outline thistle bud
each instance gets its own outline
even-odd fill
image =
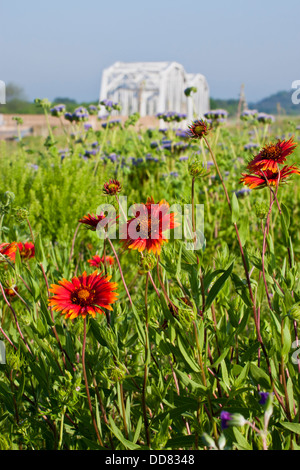
[[[255,207],[254,207],[257,218],[261,219],[265,219],[267,216],[269,209],[268,204],[263,202],[259,202],[255,204]]]
[[[190,162],[188,166],[188,168],[190,175],[194,178],[200,177],[204,177],[208,175],[209,173],[204,163],[198,160],[193,160],[195,161]]]
[[[191,96],[192,93],[196,93],[197,92],[197,88],[192,86],[193,87],[189,87],[184,90],[184,94],[187,96]]]
[[[24,208],[18,207],[19,208],[14,208],[14,214],[17,221],[17,222],[21,223],[25,221],[28,218],[29,212],[28,210]]]
[[[288,315],[298,322],[300,321],[300,302],[296,302],[290,309],[289,308]]]
[[[139,273],[141,274],[145,274],[151,271],[156,266],[157,262],[156,256],[152,254],[154,253],[147,253],[147,254],[142,257],[141,257],[139,265],[140,266]]]

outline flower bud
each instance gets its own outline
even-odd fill
[[[288,315],[298,322],[300,321],[300,302],[296,302],[290,309],[289,308]]]
[[[115,195],[121,191],[122,190],[122,186],[118,180],[110,180],[110,181],[105,183],[103,187],[103,193],[107,195]]]
[[[208,175],[209,173],[204,163],[198,160],[193,160],[195,161],[190,162],[188,166],[188,168],[190,175],[194,178],[200,177],[204,177]]]
[[[14,214],[17,221],[17,222],[21,223],[25,221],[28,218],[29,212],[28,210],[24,208],[18,207],[19,208],[14,208],[14,210],[15,214]]]
[[[188,126],[188,129],[187,134],[189,137],[201,139],[201,138],[209,133],[210,128],[209,123],[204,120],[194,120],[192,124]]]
[[[234,426],[243,426],[246,422],[245,418],[240,414],[238,413],[231,413],[226,411],[222,411],[220,416],[221,420],[221,428],[224,429]]]
[[[269,209],[269,207],[267,203],[263,202],[259,202],[255,204],[255,207],[254,207],[257,218],[261,219],[265,219],[267,216]]]
[[[141,257],[139,265],[140,266],[139,273],[140,274],[145,274],[151,271],[156,266],[157,262],[157,260],[154,254],[152,253],[147,253],[147,254],[142,257]]]

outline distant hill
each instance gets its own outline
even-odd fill
[[[257,102],[248,103],[249,109],[256,109],[260,112],[264,112],[269,114],[294,115],[300,115],[300,104],[297,105],[292,103],[292,95],[294,90],[290,91],[281,91]],[[211,98],[210,103],[211,109],[216,109],[220,108],[228,110],[230,116],[235,116],[237,113],[239,100],[233,99],[223,100],[225,99],[217,99]]]
[[[281,91],[250,105],[249,103],[249,107],[257,109],[262,112],[265,112],[269,114],[275,114],[300,115],[300,104],[293,104],[292,99],[292,95],[294,90],[290,91]]]

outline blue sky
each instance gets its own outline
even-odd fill
[[[176,61],[182,64],[188,72],[200,72],[206,76],[212,98],[238,98],[241,83],[245,83],[245,90],[248,101],[255,101],[281,90],[290,90],[292,81],[300,79],[300,0],[216,0],[212,1],[194,0],[153,0],[146,2],[142,0],[88,0],[84,2],[76,0],[11,0],[0,5],[0,79],[6,82],[13,82],[24,88],[28,99],[32,100],[36,97],[53,99],[58,96],[90,101],[98,99],[102,70],[117,61]]]

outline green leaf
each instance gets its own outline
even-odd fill
[[[283,218],[284,216],[286,227],[289,228],[290,224],[290,217],[289,210],[285,204],[283,203],[281,203],[281,209]]]
[[[218,358],[214,363],[210,365],[210,368],[213,369],[217,367],[223,360],[227,355],[230,349],[230,347],[227,347]]]
[[[21,272],[22,270],[22,263],[19,249],[17,249],[15,253],[15,267],[16,273],[18,276]]]
[[[290,431],[297,434],[300,434],[300,425],[299,423],[287,422],[281,422],[280,425],[281,426]]]
[[[281,204],[281,209],[282,211],[280,219],[281,223],[282,230],[283,234],[283,241],[285,245],[288,245],[289,243],[289,234],[288,230],[290,222],[290,218],[288,209],[287,208],[284,204]]]
[[[178,342],[179,349],[187,365],[195,372],[199,372],[200,370],[199,366],[198,365],[192,357],[190,352],[188,352],[188,348],[185,341],[184,340],[180,334],[179,333],[177,340],[177,344]]]
[[[239,388],[243,383],[248,375],[249,371],[249,363],[247,362],[243,368],[241,372],[237,378],[234,383],[234,387],[237,388]]]
[[[40,234],[38,234],[35,238],[35,257],[38,262],[42,264],[45,270],[47,269],[47,266],[48,264],[45,256],[44,249],[41,238]]]
[[[291,336],[290,330],[289,319],[288,317],[285,317],[283,324],[283,332],[282,330],[283,335],[283,339],[282,352],[283,356],[285,356],[289,353],[291,346],[292,341]]]
[[[116,437],[124,446],[125,447],[130,450],[136,450],[141,449],[141,446],[138,445],[133,442],[130,441],[125,438],[122,433],[116,425],[111,416],[109,415],[108,417],[110,425],[109,428],[113,433]]]
[[[226,365],[225,360],[222,360],[221,363],[221,372],[223,381],[227,388],[230,389],[230,382]]]
[[[242,246],[244,246],[249,237],[249,218],[248,216],[244,216],[241,220],[239,226],[239,233]]]
[[[208,388],[203,385],[197,382],[196,382],[192,379],[185,373],[180,370],[181,369],[176,369],[176,373],[182,381],[183,382],[185,386],[190,386],[194,389],[200,389],[204,392],[206,392],[207,389]],[[199,374],[199,371],[198,372]]]
[[[236,441],[237,446],[239,450],[252,450],[252,446],[248,443],[246,439],[243,435],[238,429],[234,427],[233,430],[233,431]]]
[[[139,438],[142,427],[142,422],[143,424],[142,417],[143,416],[140,416],[138,421],[136,427],[133,439],[133,443],[137,443],[136,442],[138,439]]]
[[[231,273],[233,269],[234,262],[232,262],[232,263],[229,267],[218,279],[214,284],[210,290],[208,294],[206,299],[205,310],[209,309],[212,303],[218,294],[224,286],[225,283],[231,274]]]
[[[270,383],[270,379],[266,372],[253,363],[251,363],[250,366],[250,374],[255,382],[261,385],[266,390],[270,389],[271,384]]]
[[[183,245],[182,243],[180,246],[180,248],[178,256],[176,272],[176,277],[179,277],[181,272],[181,261]]]

